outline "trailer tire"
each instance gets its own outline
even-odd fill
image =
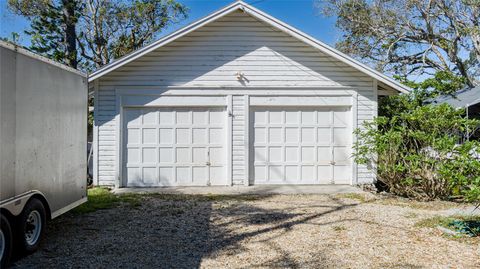
[[[9,220],[2,214],[0,212],[0,268],[5,268],[8,266],[9,262],[12,252],[12,247],[13,241],[12,236],[13,236]]]
[[[32,198],[26,205],[23,210],[19,217],[18,222],[19,227],[18,232],[18,237],[16,241],[18,242],[18,249],[21,253],[28,254],[32,253],[37,250],[40,242],[43,237],[45,229],[46,223],[46,211],[42,202],[36,198]]]

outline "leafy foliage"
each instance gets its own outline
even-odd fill
[[[384,102],[383,115],[370,122],[366,122],[362,128],[355,130],[359,140],[354,145],[355,152],[354,157],[358,163],[365,164],[376,167],[377,179],[385,184],[392,193],[404,196],[421,199],[443,199],[456,196],[471,201],[480,201],[480,163],[479,159],[480,145],[479,141],[467,141],[468,135],[479,125],[479,121],[464,118],[464,110],[458,110],[446,104],[438,105],[424,105],[412,95],[390,96]]]
[[[75,68],[79,67],[87,71],[94,69],[109,63],[114,59],[122,56],[147,44],[168,26],[186,17],[188,8],[174,0],[144,0],[124,1],[102,0],[43,0],[39,1],[27,0],[8,0],[9,6],[15,13],[25,16],[31,23],[31,30],[25,32],[32,37],[32,45],[30,49],[36,52]]]
[[[343,33],[340,41],[336,44],[339,49],[347,53],[368,62],[380,70],[403,76],[432,74],[432,76],[437,72],[446,72],[440,75],[452,74],[463,78],[462,82],[471,87],[479,81],[480,71],[480,0],[437,0],[433,1],[413,0],[375,0],[371,1],[363,0],[316,0],[317,7],[323,14],[336,17],[336,25]],[[437,84],[434,80],[426,83]]]
[[[31,44],[30,49],[51,59],[68,65],[74,68],[77,68],[77,57],[75,49],[69,51],[67,47],[66,35],[65,18],[61,6],[55,6],[49,3],[44,3],[43,8],[39,8],[34,12],[30,10],[28,14],[33,13],[31,20],[31,29],[24,32],[31,36]],[[78,5],[74,8],[75,10],[73,16],[78,16]]]

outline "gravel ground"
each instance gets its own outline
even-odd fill
[[[349,199],[344,196],[318,195],[286,195],[208,198],[197,196],[184,197],[160,195],[156,196],[146,196],[140,206],[132,207],[127,205],[82,215],[67,214],[51,222],[47,231],[46,239],[38,252],[16,261],[13,268],[265,268],[480,268],[480,239],[456,239],[445,237],[438,229],[415,227],[416,222],[431,217],[445,209],[399,205],[393,202],[380,202],[375,199]]]

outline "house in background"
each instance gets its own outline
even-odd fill
[[[94,183],[99,185],[132,186],[189,186],[287,184],[360,184],[374,182],[374,173],[365,166],[354,163],[351,157],[353,144],[356,138],[352,132],[365,121],[372,120],[377,114],[377,100],[379,96],[410,91],[407,87],[288,25],[243,2],[238,1],[200,20],[102,68],[90,75],[89,82],[95,93],[94,156]]]
[[[449,104],[454,107],[458,108],[462,108],[466,109],[466,113],[468,118],[473,119],[480,119],[480,86],[472,88],[466,88],[457,92],[454,96],[451,95],[441,96],[435,99],[434,103],[440,104],[445,103]],[[478,128],[468,135],[470,135],[475,139],[480,139],[480,132]]]
[[[439,104],[443,103],[447,103],[454,107],[459,108],[465,108],[469,118],[475,118],[480,119],[480,86],[472,88],[466,88],[457,92],[455,96],[450,95],[444,96],[438,97],[440,98],[435,99],[434,103],[438,103]]]

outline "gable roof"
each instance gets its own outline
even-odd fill
[[[240,10],[265,23],[301,41],[344,63],[349,65],[362,72],[402,93],[408,93],[410,88],[379,72],[337,50],[314,38],[287,24],[249,5],[242,1],[237,1],[193,23],[170,34],[140,49],[120,58],[113,62],[102,67],[89,75],[89,83],[144,55],[170,43],[203,26],[218,19],[238,10]]]
[[[476,104],[480,103],[480,86],[476,86],[478,87],[470,88],[466,88],[457,92],[454,96],[449,95],[445,96],[441,96],[437,98],[432,102],[440,104],[446,103],[449,104],[454,107],[458,108],[462,108],[469,107]]]

